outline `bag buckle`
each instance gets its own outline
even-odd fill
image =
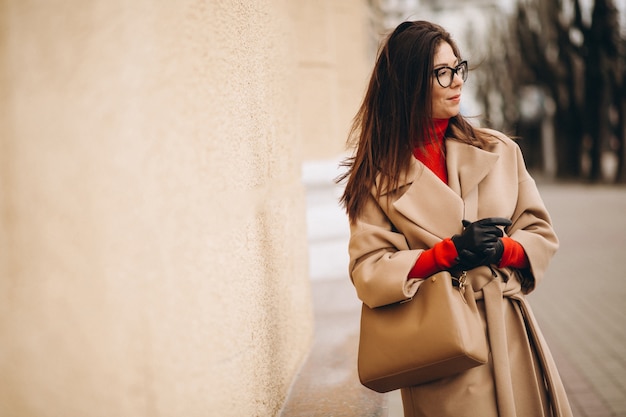
[[[462,271],[460,277],[456,278],[457,277],[452,277],[452,283],[454,287],[458,287],[459,290],[462,295],[465,295],[465,290],[467,286],[467,271]]]

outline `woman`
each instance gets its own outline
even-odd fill
[[[468,74],[468,68],[450,34],[438,25],[422,21],[401,23],[387,39],[379,54],[364,101],[354,121],[351,136],[357,151],[345,164],[348,170],[340,180],[348,180],[342,199],[351,222],[350,253],[350,274],[360,299],[371,308],[401,301],[413,296],[423,279],[444,269],[456,274],[465,271],[474,291],[487,330],[491,354],[488,363],[455,376],[401,390],[405,416],[454,417],[511,417],[572,416],[560,378],[525,297],[541,280],[559,244],[550,219],[533,180],[527,172],[518,145],[498,131],[473,127],[459,112],[462,88]]]

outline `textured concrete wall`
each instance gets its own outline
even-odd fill
[[[367,79],[373,64],[373,57],[368,47],[368,22],[366,2],[362,0],[298,0],[296,14],[298,41],[298,73],[299,85],[302,93],[298,108],[302,127],[304,159],[322,159],[333,158],[345,151],[345,144],[351,123],[365,92]]]
[[[292,15],[286,1],[189,0],[170,2],[107,0],[0,0],[0,307],[0,416],[97,416],[272,416],[278,411],[295,371],[309,348],[312,329],[306,259],[306,234],[298,142],[296,65]]]

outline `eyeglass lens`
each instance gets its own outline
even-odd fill
[[[435,74],[440,85],[445,88],[450,86],[453,80],[454,74],[458,74],[464,82],[467,78],[468,73],[467,68],[467,62],[464,61],[454,68],[446,67],[441,68],[435,71]]]

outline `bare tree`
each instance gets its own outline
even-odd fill
[[[610,149],[610,140],[613,136],[614,130],[610,116],[614,111],[614,93],[618,90],[620,44],[618,14],[617,10],[612,0],[596,0],[593,9],[591,26],[584,31],[585,39],[583,53],[583,57],[585,61],[585,120],[586,124],[585,131],[590,139],[590,169],[589,176],[591,180],[596,181],[602,179],[602,155],[605,150]]]
[[[623,73],[616,96],[615,105],[619,117],[616,126],[616,136],[619,146],[617,154],[618,154],[618,163],[615,181],[619,183],[626,183],[626,71],[621,70],[623,71]],[[624,67],[624,63],[622,59],[622,68]]]
[[[615,124],[615,136],[618,147],[617,151],[618,163],[615,181],[619,183],[626,183],[626,38],[619,36],[617,45],[618,58],[615,67],[615,85],[613,105],[615,110],[616,119]]]
[[[581,178],[585,176],[594,181],[602,180],[602,154],[607,151],[615,151],[614,143],[620,143],[619,179],[626,182],[626,173],[624,143],[624,120],[626,116],[625,91],[624,39],[620,37],[618,12],[612,0],[595,0],[591,17],[586,20],[579,0],[519,0],[516,11],[507,28],[497,31],[509,47],[509,53],[496,53],[489,63],[485,77],[492,83],[504,75],[500,68],[503,62],[510,70],[504,74],[511,79],[509,88],[500,81],[498,87],[504,96],[503,103],[518,103],[518,98],[527,86],[534,85],[546,94],[555,105],[554,119],[557,167],[557,176],[561,178]],[[488,86],[482,91],[481,96],[488,114],[492,109],[493,86]],[[519,127],[520,112],[505,111],[506,125]],[[585,171],[581,162],[585,156],[589,163]],[[529,150],[538,148],[535,143]],[[503,61],[498,64],[494,59]]]

